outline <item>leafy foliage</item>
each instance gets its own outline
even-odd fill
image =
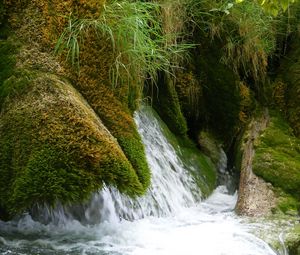
[[[289,5],[293,3],[298,0],[257,0],[257,1],[264,9],[267,12],[274,16],[277,16],[280,11],[282,10],[284,11],[288,9]],[[236,0],[238,3],[245,1],[243,0]]]

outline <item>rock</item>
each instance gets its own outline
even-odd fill
[[[240,146],[240,149],[242,153],[241,158],[240,175],[239,194],[237,203],[236,208],[236,212],[241,215],[252,216],[265,216],[271,214],[272,210],[276,205],[276,198],[271,185],[266,182],[261,178],[255,175],[252,169],[253,158],[255,153],[254,149],[254,145],[255,141],[260,134],[266,127],[269,120],[268,110],[265,110],[263,114],[259,118],[252,120],[248,127],[247,131],[242,139],[242,142]]]

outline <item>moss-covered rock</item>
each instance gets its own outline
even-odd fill
[[[300,140],[294,136],[292,130],[283,118],[277,113],[273,113],[269,125],[256,142],[255,147],[255,154],[253,166],[253,170],[256,174],[272,184],[274,187],[278,187],[295,198],[300,203]]]
[[[54,45],[68,22],[70,13],[73,18],[98,18],[106,1],[32,1],[7,1],[9,5],[6,28],[10,33],[0,43],[0,115],[0,169],[1,173],[0,184],[0,217],[7,218],[23,211],[37,203],[46,203],[54,206],[57,202],[66,203],[77,203],[89,197],[92,192],[100,189],[104,183],[115,186],[123,193],[133,196],[144,194],[150,183],[150,172],[147,164],[143,145],[132,116],[132,113],[136,106],[132,106],[129,101],[135,101],[141,95],[128,95],[128,85],[120,84],[113,90],[110,80],[110,70],[114,60],[112,46],[106,39],[96,35],[95,31],[84,35],[84,42],[80,47],[80,69],[72,67],[64,57],[53,56]],[[79,92],[71,86],[75,85]]]
[[[240,174],[238,199],[235,210],[239,214],[253,217],[270,215],[276,206],[277,199],[274,192],[271,184],[267,183],[264,179],[257,176],[253,171],[253,163],[255,155],[254,145],[260,135],[265,129],[269,120],[268,110],[260,111],[258,112],[245,129],[242,136],[241,136],[237,150],[236,159],[236,167]]]
[[[242,214],[248,214],[250,208],[259,201],[264,193],[264,189],[267,196],[261,202],[270,204],[267,213],[282,213],[290,215],[297,215],[300,203],[300,178],[300,145],[299,140],[293,135],[292,130],[287,123],[278,112],[272,111],[270,119],[257,117],[256,120],[251,122],[240,142],[240,147],[241,151],[236,157],[237,169],[241,169],[240,178],[239,199],[237,205],[237,211]],[[255,214],[266,210],[267,205],[256,208]],[[255,197],[257,190],[260,192]],[[260,191],[260,187],[265,187]]]
[[[110,68],[114,60],[111,46],[105,44],[100,40],[96,40],[92,33],[86,40],[81,49],[81,54],[80,71],[75,81],[76,87],[82,94],[110,132],[116,139],[135,170],[143,186],[144,193],[149,186],[151,177],[144,151],[143,145],[132,116],[132,111],[129,107],[127,95],[128,91],[127,85],[121,84],[114,89],[110,82]],[[103,51],[103,47],[109,50],[109,53]],[[93,57],[98,54],[97,58]]]
[[[1,110],[0,137],[0,162],[1,176],[0,180],[1,186],[0,207],[10,215],[14,215],[25,210],[38,203],[46,203],[54,206],[57,202],[66,203],[72,203],[81,201],[88,198],[92,192],[101,188],[104,183],[115,186],[122,192],[131,196],[140,195],[144,192],[144,188],[131,164],[127,159],[117,141],[110,133],[79,93],[74,90],[70,84],[54,75],[30,71],[15,74],[5,81],[1,89],[1,98],[4,102]]]
[[[200,147],[202,152],[206,155],[211,158],[212,162],[218,167],[219,162],[221,157],[221,148],[220,143],[218,143],[216,139],[208,132],[203,131],[199,133],[198,138],[198,143]]]
[[[289,255],[300,255],[300,226],[298,223],[293,229],[286,237],[286,242],[285,242],[289,252]]]

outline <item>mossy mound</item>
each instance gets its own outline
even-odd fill
[[[131,164],[127,159],[115,138],[109,132],[86,102],[70,84],[54,75],[23,70],[22,72],[16,72],[2,84],[0,95],[2,103],[0,129],[0,167],[1,171],[0,188],[0,208],[11,216],[30,208],[33,204],[44,203],[54,205],[58,202],[65,203],[76,203],[88,198],[92,192],[101,188],[104,183],[115,186],[122,192],[131,196],[140,195],[144,192],[144,188]]]
[[[53,1],[49,2],[32,0],[21,6],[12,1],[7,2],[7,25],[10,35],[0,42],[0,103],[1,117],[0,135],[1,155],[0,162],[2,170],[0,208],[2,218],[15,215],[38,203],[46,203],[52,205],[58,202],[65,203],[77,203],[87,198],[92,192],[100,189],[104,183],[115,186],[123,193],[133,197],[144,194],[150,183],[150,171],[147,164],[143,145],[132,116],[135,106],[129,105],[128,86],[119,83],[115,90],[111,87],[110,72],[114,60],[112,44],[92,31],[83,36],[85,40],[80,52],[80,69],[67,62],[65,57],[54,56],[50,53],[68,21],[71,12],[73,19],[82,18],[98,18],[106,1]],[[130,95],[132,102],[141,95]],[[85,99],[71,86],[76,86]]]
[[[110,45],[104,44],[105,40],[102,41],[94,37],[96,35],[90,34],[81,49],[80,71],[75,79],[76,87],[85,98],[89,104],[100,118],[112,135],[116,138],[124,153],[136,171],[139,179],[143,186],[143,193],[149,187],[151,176],[146,159],[144,151],[144,146],[138,133],[137,128],[132,117],[132,109],[129,108],[128,97],[128,87],[121,84],[114,89],[110,82],[110,68],[113,62],[113,51]],[[93,57],[98,54],[97,58]]]
[[[280,188],[286,193],[295,198],[300,203],[300,140],[294,136],[292,130],[283,118],[277,113],[273,112],[271,118],[269,125],[256,142],[255,145],[255,154],[253,168],[254,173],[261,177],[268,182],[272,183],[275,188]]]

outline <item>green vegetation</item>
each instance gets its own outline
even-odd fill
[[[128,91],[131,93],[141,93],[133,91],[136,89],[142,90],[145,79],[153,82],[157,82],[157,71],[163,71],[169,73],[173,65],[172,59],[178,58],[188,49],[192,47],[192,45],[181,43],[170,43],[172,37],[176,38],[176,34],[164,34],[163,28],[161,24],[161,7],[158,3],[153,3],[137,1],[133,2],[125,1],[110,1],[104,8],[100,16],[96,19],[79,19],[75,17],[70,17],[68,25],[60,37],[56,46],[56,51],[60,52],[67,48],[67,56],[73,64],[79,65],[80,61],[80,45],[84,43],[84,39],[90,31],[94,31],[100,40],[104,40],[108,39],[112,45],[114,62],[110,68],[110,73],[111,83],[114,88],[124,83],[131,87],[134,84],[139,84],[138,88],[135,86]]]
[[[279,70],[279,74],[276,81],[273,85],[273,95],[277,104],[284,113],[291,125],[294,130],[295,135],[299,137],[300,135],[300,103],[299,105],[300,95],[299,91],[300,85],[300,75],[299,71],[300,65],[300,47],[299,49],[300,38],[298,34],[294,32],[291,44],[289,44],[290,50],[285,60],[282,61],[282,64]],[[297,12],[300,16],[300,7]]]
[[[218,62],[219,56],[218,45],[213,46],[213,45],[201,51],[199,50],[197,61],[198,61],[197,65],[202,71],[202,81],[205,85],[203,88],[203,93],[205,112],[205,118],[207,119],[206,128],[210,130],[216,137],[225,142],[227,147],[232,141],[232,137],[234,137],[240,127],[239,116],[242,100],[237,82],[239,79],[233,71],[225,65]]]
[[[188,127],[189,131],[189,135],[194,138],[197,137],[199,131],[203,126],[205,110],[204,105],[203,88],[204,84],[199,80],[196,74],[195,65],[191,63],[183,68],[176,71],[176,77],[174,81],[175,88],[177,93],[181,109],[187,122]],[[195,62],[191,58],[190,62],[191,61]]]
[[[9,100],[2,109],[0,129],[0,167],[1,171],[0,188],[0,204],[1,210],[12,216],[22,212],[36,204],[46,203],[53,206],[59,202],[64,204],[77,203],[89,198],[92,192],[99,190],[104,183],[115,186],[122,192],[130,196],[142,195],[149,184],[149,171],[141,172],[136,172],[133,167],[135,160],[145,160],[142,148],[133,160],[132,166],[117,143],[82,97],[66,82],[53,75],[36,72],[30,74],[27,70],[27,74],[23,73],[15,74],[5,81],[0,94],[5,95]],[[148,170],[147,165],[143,167]],[[142,159],[138,158],[142,154]]]
[[[281,188],[285,192],[299,201],[300,193],[300,143],[299,139],[294,136],[291,129],[280,115],[273,113],[269,126],[267,128],[259,138],[256,145],[254,162],[253,167],[253,171],[275,187]]]
[[[299,136],[299,38],[297,34],[300,14],[298,9],[285,0],[276,1],[228,0],[168,0],[146,1],[116,0],[66,1],[52,0],[50,4],[46,1],[17,1],[5,1],[0,3],[0,157],[0,213],[12,216],[27,209],[36,203],[75,203],[86,199],[94,191],[101,189],[103,183],[116,186],[120,191],[133,197],[144,194],[150,184],[151,176],[146,160],[143,145],[132,116],[144,96],[150,96],[154,107],[177,138],[172,138],[174,144],[182,146],[182,153],[188,160],[184,163],[202,171],[193,173],[199,186],[207,196],[212,190],[216,181],[215,169],[210,160],[201,154],[187,136],[192,137],[212,159],[216,165],[218,145],[202,130],[208,130],[228,152],[255,110],[255,105],[269,103],[271,94],[276,100],[294,128],[295,134]],[[278,189],[279,209],[286,213],[298,207],[300,184],[299,167],[299,141],[280,117],[274,114],[270,126],[260,138],[254,163],[254,172],[273,184]],[[272,58],[272,72],[281,60],[280,76],[271,88],[268,73]],[[288,10],[286,14],[280,13],[274,18],[279,9]],[[287,53],[288,58],[284,60],[279,57]],[[57,54],[49,56],[54,47]]]
[[[230,67],[235,73],[246,77],[250,77],[257,81],[264,80],[266,76],[268,57],[275,48],[276,33],[273,28],[273,19],[264,13],[260,6],[254,1],[246,1],[239,3],[233,3],[230,1],[206,1],[190,0],[190,12],[197,26],[204,36],[209,38],[221,41],[220,49],[221,49],[220,61]],[[200,38],[198,40],[204,40]]]
[[[285,11],[289,8],[291,4],[297,1],[298,0],[261,0],[256,1],[259,3],[266,12],[272,14],[270,15],[276,16],[278,15],[280,11]],[[236,0],[236,2],[240,3],[244,1],[245,0]]]
[[[277,195],[278,199],[277,204],[277,208],[275,209],[278,209],[285,214],[293,215],[297,215],[300,207],[300,203],[296,198],[291,195],[287,194],[284,192],[279,188],[278,187],[275,191]],[[277,211],[273,212],[276,213],[276,212]]]
[[[187,132],[187,125],[184,117],[182,113],[179,101],[175,87],[171,79],[168,75],[164,73],[160,73],[159,80],[157,86],[155,86],[151,92],[153,93],[152,98],[153,96],[153,106],[162,118],[167,124],[169,128],[174,134],[178,135],[185,136]]]
[[[298,255],[300,252],[300,224],[296,224],[298,225],[295,225],[291,232],[288,235],[286,239],[287,239],[286,245],[289,251],[289,254],[292,255]]]
[[[19,50],[20,46],[20,42],[19,44],[14,38],[12,38],[8,41],[1,41],[0,39],[0,57],[1,55],[0,62],[0,87],[6,79],[10,77],[12,75],[14,67],[16,63],[16,56],[15,56]]]

